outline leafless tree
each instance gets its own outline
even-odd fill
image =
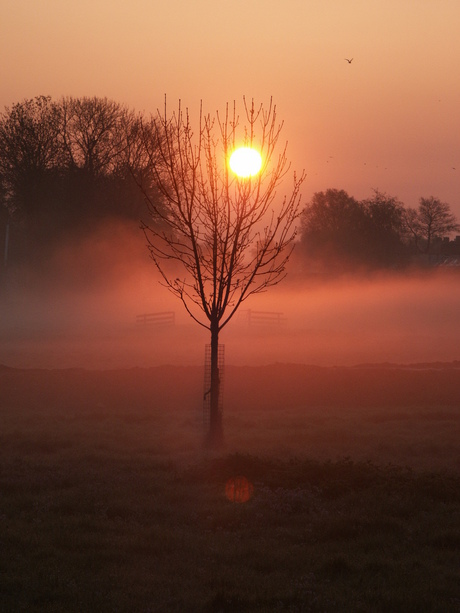
[[[91,175],[95,176],[114,171],[120,160],[124,155],[127,147],[127,137],[135,120],[134,113],[116,102],[103,98],[74,98],[63,98],[61,103],[62,113],[62,136],[66,152],[69,158],[69,165],[86,170]]]
[[[285,145],[278,148],[282,123],[278,123],[276,107],[271,101],[267,108],[244,102],[245,126],[240,130],[235,102],[232,109],[227,103],[224,116],[206,114],[201,105],[197,132],[193,131],[188,110],[184,110],[179,101],[178,111],[168,114],[166,99],[164,109],[152,117],[145,146],[150,155],[153,180],[163,200],[163,208],[151,200],[148,204],[155,223],[143,226],[151,256],[162,276],[164,284],[183,304],[190,317],[211,332],[211,372],[209,445],[217,448],[223,441],[222,416],[219,411],[220,387],[218,361],[219,332],[231,319],[243,301],[277,283],[283,278],[296,233],[295,225],[300,203],[300,188],[306,173],[294,177],[288,194],[278,200],[277,189],[289,170]],[[229,168],[228,159],[237,145],[253,147],[260,152],[263,162],[259,174],[248,178],[238,178]],[[168,262],[179,264],[181,273],[170,273]]]
[[[428,198],[421,198],[418,209],[409,208],[405,211],[404,222],[407,235],[412,239],[418,251],[426,254],[430,252],[433,238],[442,236],[460,230],[460,226],[451,210],[449,204],[442,202],[438,199],[432,196]]]

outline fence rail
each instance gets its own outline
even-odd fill
[[[280,325],[286,321],[286,318],[282,312],[257,311],[251,310],[247,310],[247,320],[249,326],[258,325]]]
[[[139,326],[171,326],[175,325],[175,311],[168,311],[166,312],[148,313],[140,314],[136,316],[136,324]]]

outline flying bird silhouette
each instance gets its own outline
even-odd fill
[[[350,65],[353,60],[353,58],[350,59],[346,58],[345,59]]]

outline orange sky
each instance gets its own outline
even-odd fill
[[[258,102],[267,102],[272,95],[285,122],[284,136],[289,142],[288,154],[295,168],[308,171],[303,191],[305,201],[316,191],[332,187],[344,189],[357,198],[371,196],[373,187],[399,197],[407,206],[416,206],[420,196],[435,196],[449,203],[460,219],[460,0],[260,0],[224,2],[220,0],[164,0],[0,0],[0,108],[37,95],[106,96],[147,114],[162,105],[165,92],[172,106],[179,97],[194,111],[200,98],[208,111],[224,108],[226,102],[252,96]],[[351,65],[344,60],[353,57]]]

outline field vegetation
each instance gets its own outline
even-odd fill
[[[203,451],[200,418],[202,393],[199,367],[165,367],[113,371],[0,369],[1,388],[0,437],[0,610],[7,612],[156,612],[321,611],[449,613],[460,610],[460,389],[457,364],[422,367],[322,368],[280,365],[254,368],[227,368],[225,384],[225,450],[220,453]],[[234,476],[245,476],[255,488],[247,503],[234,503],[225,498],[225,483]]]

